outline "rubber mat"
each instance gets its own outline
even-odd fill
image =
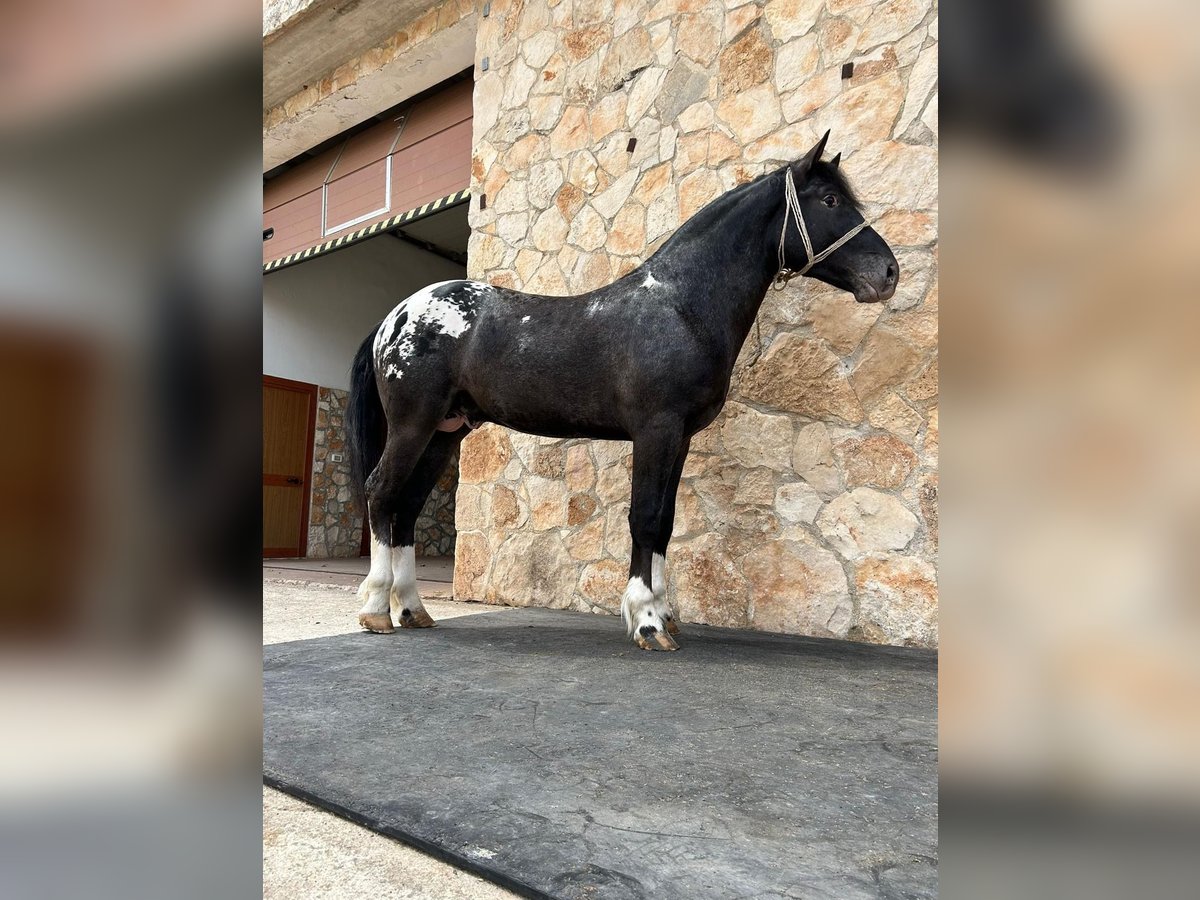
[[[434,629],[327,637],[264,647],[264,777],[267,783],[466,868],[526,896],[569,898],[832,898],[936,896],[937,882],[936,654],[920,651],[686,625],[678,653],[652,653],[635,649],[616,618],[541,609],[505,609],[447,620]]]

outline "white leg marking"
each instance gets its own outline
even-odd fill
[[[369,573],[357,592],[364,605],[359,613],[364,615],[377,614],[387,614],[389,609],[389,596],[393,581],[391,559],[392,549],[376,539],[372,531],[371,542],[371,565]]]
[[[653,594],[657,597],[661,597],[665,596],[667,588],[666,573],[666,563],[665,556],[661,554],[656,553],[652,555],[652,588]]]
[[[415,548],[410,545],[391,548],[391,568],[393,579],[391,590],[391,609],[394,616],[399,619],[403,610],[407,609],[411,612],[423,611],[423,606],[417,590],[415,570]]]
[[[622,599],[621,610],[628,634],[632,636],[644,627],[651,626],[660,631],[664,631],[668,611],[665,598],[656,596],[640,577],[636,576],[630,579]]]

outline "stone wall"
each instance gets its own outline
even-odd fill
[[[311,558],[356,557],[360,554],[362,518],[352,497],[349,459],[346,453],[344,423],[348,391],[318,386],[317,417],[315,429],[307,556]],[[341,462],[333,462],[330,454],[341,454]]]
[[[539,0],[496,0],[480,25],[475,100],[469,276],[532,291],[563,295],[593,289],[635,268],[695,211],[723,191],[802,154],[826,129],[877,228],[893,247],[902,269],[900,289],[887,306],[858,305],[848,296],[804,279],[768,296],[736,368],[728,405],[719,419],[695,439],[682,482],[669,565],[670,595],[683,620],[925,647],[937,644],[937,10],[930,0],[778,0],[768,2]],[[627,577],[629,444],[539,439],[488,426],[470,435],[462,449],[455,596],[492,602],[616,612]]]

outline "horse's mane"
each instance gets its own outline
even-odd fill
[[[766,181],[780,178],[792,163],[767,171],[753,179],[733,188],[712,200],[678,228],[650,258],[657,256],[681,239],[708,228],[714,220],[726,214],[731,206],[739,202],[749,193]],[[812,166],[806,182],[816,179],[828,182],[845,197],[855,210],[861,211],[859,199],[840,168],[820,159]],[[798,185],[799,190],[803,190],[804,185]]]

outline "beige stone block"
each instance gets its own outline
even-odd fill
[[[526,517],[516,494],[510,489],[502,485],[496,485],[493,489],[491,501],[491,513],[494,526],[501,529],[513,527],[517,527],[525,521]]]
[[[603,24],[595,24],[589,26],[575,29],[562,36],[562,42],[567,58],[571,63],[576,64],[592,56],[595,51],[609,42],[611,37],[611,29]]]
[[[606,220],[612,219],[615,214],[619,211],[628,199],[637,180],[637,172],[629,171],[617,179],[606,189],[595,197],[592,203],[593,208]]]
[[[765,82],[771,77],[774,60],[774,52],[764,39],[761,29],[755,28],[747,31],[738,39],[721,50],[719,57],[719,70],[721,90],[727,94],[743,91],[755,85]]]
[[[718,116],[730,126],[738,140],[745,145],[767,134],[775,128],[781,120],[781,113],[779,100],[773,85],[762,84],[722,100],[717,109]]]
[[[938,408],[934,407],[929,414],[925,438],[922,446],[921,459],[923,465],[930,468],[936,468],[938,464],[939,440],[939,420]]]
[[[586,201],[586,195],[583,190],[568,180],[559,190],[554,199],[555,205],[566,222],[572,222]]]
[[[939,530],[938,495],[939,477],[937,473],[926,473],[921,476],[918,485],[918,498],[920,507],[928,532],[932,551],[936,554],[938,547]]]
[[[527,188],[527,197],[530,207],[535,210],[544,210],[549,206],[564,180],[561,164],[558,160],[547,160],[533,166],[530,170]]]
[[[778,41],[787,41],[807,33],[812,29],[824,7],[824,0],[772,0],[765,5],[764,12],[774,38]]]
[[[679,176],[685,175],[707,164],[710,144],[710,134],[704,130],[684,135],[677,142],[675,162],[674,166],[675,174]]]
[[[505,430],[495,425],[486,425],[470,433],[462,442],[460,454],[460,481],[467,483],[489,482],[495,479],[503,472],[512,456],[512,448]]]
[[[676,610],[682,620],[731,627],[743,627],[748,623],[747,608],[749,600],[746,583],[728,549],[728,542],[723,535],[709,531],[694,538],[675,542],[668,552],[668,596],[672,598]]]
[[[834,460],[832,441],[825,423],[817,422],[801,428],[797,435],[792,454],[792,463],[794,471],[815,489],[823,498],[829,498],[841,492],[842,488],[841,474]]]
[[[593,604],[612,613],[619,612],[621,598],[628,580],[628,564],[624,564],[612,559],[602,559],[585,565],[579,583],[579,592]]]
[[[868,421],[873,427],[888,431],[911,443],[917,434],[924,421],[920,414],[909,406],[893,391],[888,391],[868,413]]]
[[[898,488],[904,483],[917,464],[917,456],[911,448],[896,436],[888,434],[875,434],[842,440],[835,445],[835,456],[844,473],[847,486],[856,487],[865,485],[883,488]]]
[[[791,41],[780,47],[776,53],[774,67],[774,81],[776,90],[783,94],[801,87],[812,78],[821,68],[819,49],[815,35],[808,35]]]
[[[726,405],[720,427],[722,441],[726,454],[747,467],[763,466],[778,471],[787,471],[791,461],[793,436],[792,421],[786,416],[765,414],[741,403],[731,402]]]
[[[899,72],[893,71],[861,84],[854,84],[843,90],[822,107],[819,118],[822,128],[830,129],[838,147],[858,148],[890,137],[893,123],[903,103],[905,86]]]
[[[487,539],[483,533],[476,531],[459,531],[456,537],[453,591],[456,599],[463,600],[481,600],[484,592],[483,584],[491,559],[491,554]]]
[[[768,162],[774,165],[779,165],[798,159],[814,145],[819,137],[810,122],[798,122],[786,126],[750,145],[745,151],[744,158],[751,162]],[[728,159],[737,154],[730,154]]]
[[[711,103],[704,101],[699,101],[687,107],[676,120],[680,131],[685,134],[700,131],[705,131],[712,126],[714,119],[714,112]]]
[[[810,485],[803,482],[791,482],[779,486],[775,491],[774,506],[776,513],[782,521],[794,524],[799,523],[812,524],[823,503],[819,493]]]
[[[560,248],[567,235],[569,228],[566,220],[558,207],[554,205],[542,213],[535,222],[531,234],[534,246],[538,249],[544,251],[555,251]]]
[[[860,563],[855,574],[857,605],[854,628],[864,639],[878,643],[933,648],[938,647],[938,610],[936,572],[931,564],[915,557],[887,555],[868,558]]]
[[[543,30],[522,42],[522,54],[526,62],[534,69],[540,71],[549,61],[557,46],[557,37],[552,31]]]
[[[839,66],[824,69],[807,79],[796,89],[782,98],[781,108],[786,122],[796,122],[822,110],[841,94],[844,88]]]
[[[804,320],[811,323],[814,333],[825,340],[836,353],[846,356],[853,352],[880,316],[883,308],[878,304],[858,304],[849,293],[839,291],[818,293],[811,298]]]
[[[629,203],[623,207],[614,219],[608,237],[606,247],[609,252],[622,255],[639,253],[644,249],[646,236],[645,223],[645,210],[639,203]]]
[[[924,209],[935,208],[937,201],[937,152],[935,148],[890,141],[885,141],[868,146],[846,158],[842,165],[863,200],[884,205],[889,208]]]
[[[896,497],[867,487],[859,487],[831,500],[817,516],[816,524],[830,546],[848,560],[878,552],[904,549],[913,538],[918,524],[916,516]]]
[[[723,193],[723,185],[714,171],[702,169],[684,177],[679,186],[679,216],[681,221],[686,221],[704,206]]]
[[[572,558],[579,561],[588,561],[599,560],[603,554],[604,519],[600,516],[595,516],[584,525],[566,536],[564,540],[568,551]]]
[[[753,24],[760,19],[762,11],[760,6],[752,2],[748,2],[731,9],[727,9],[724,26],[724,42],[728,45],[739,35],[746,31]],[[727,6],[733,5],[727,2]]]
[[[823,61],[826,66],[840,65],[853,58],[860,29],[854,21],[848,18],[830,17],[823,22],[817,32],[817,38]]]
[[[587,112],[583,106],[570,106],[564,109],[559,123],[550,134],[551,153],[557,158],[561,158],[577,150],[587,147],[590,140]]]
[[[546,160],[549,155],[549,141],[543,135],[535,134],[528,134],[521,138],[510,148],[505,157],[505,162],[510,171],[515,172],[522,178],[532,164]]]
[[[524,485],[529,495],[530,523],[533,528],[538,531],[565,526],[567,522],[567,493],[561,481],[531,475],[526,478]]]
[[[756,365],[742,376],[740,387],[746,397],[781,409],[815,418],[835,418],[849,424],[856,424],[864,419],[864,412],[838,357],[821,341],[803,338],[793,333],[784,333],[775,339]]]
[[[644,27],[632,28],[617,36],[609,46],[603,57],[599,75],[599,83],[604,86],[603,90],[612,90],[629,72],[653,65],[657,60],[652,44],[650,34]]]
[[[677,193],[674,184],[667,184],[660,193],[651,200],[647,206],[646,221],[646,239],[652,242],[660,237],[667,236],[678,228],[680,224],[680,219]]]
[[[591,137],[594,142],[602,141],[615,131],[624,128],[625,124],[627,107],[627,97],[624,91],[618,91],[601,98],[591,111],[590,120]]]
[[[906,381],[918,369],[921,359],[917,350],[902,336],[881,321],[872,330],[866,339],[858,362],[850,376],[850,381],[861,403],[870,408],[889,389]]]
[[[565,473],[566,485],[572,491],[578,492],[590,490],[595,483],[596,472],[586,443],[573,443],[566,449]]]
[[[908,398],[914,402],[923,403],[937,398],[939,390],[938,385],[938,359],[935,357],[921,374],[908,383],[904,389]]]
[[[857,47],[861,52],[885,43],[898,41],[907,35],[920,24],[931,7],[933,0],[886,0],[874,7],[862,26],[857,42]]]
[[[845,573],[835,555],[817,546],[792,541],[774,540],[763,544],[744,558],[743,570],[753,602],[752,622],[755,627],[779,632],[843,638],[850,628],[853,608]]]
[[[902,209],[889,209],[884,212],[872,223],[872,227],[884,238],[893,249],[927,246],[938,239],[938,221],[936,212],[915,211]]]
[[[723,17],[716,11],[703,7],[700,11],[679,16],[675,23],[675,38],[676,50],[702,66],[707,66],[714,62],[721,47],[721,40]]]
[[[585,205],[576,213],[571,222],[568,239],[571,243],[586,251],[594,251],[603,246],[607,236],[604,220],[590,205]]]
[[[666,69],[660,66],[655,66],[645,70],[636,77],[629,90],[629,97],[627,105],[627,125],[631,128],[637,125],[653,104],[656,99],[666,77]]]

